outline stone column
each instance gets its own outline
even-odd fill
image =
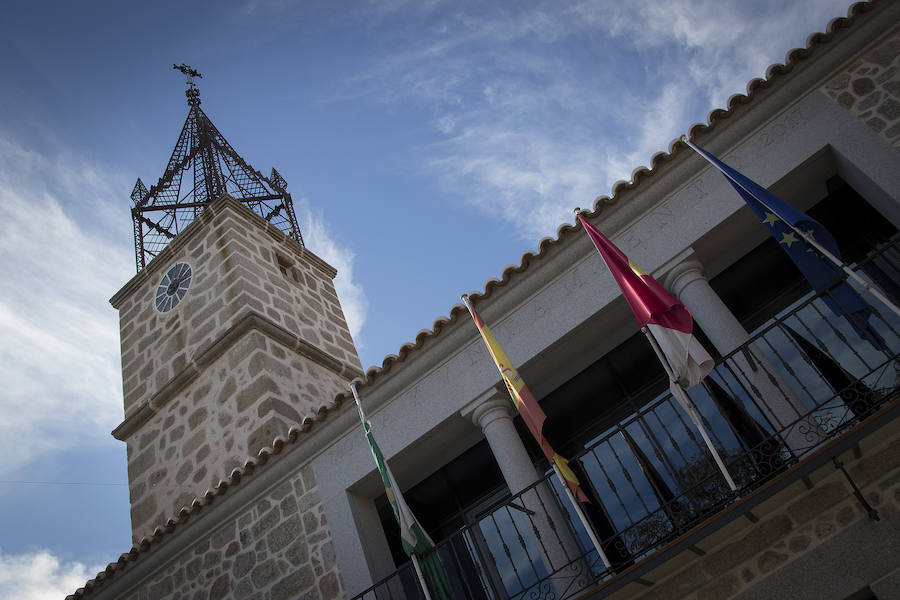
[[[538,481],[539,476],[513,423],[513,408],[509,399],[493,390],[461,409],[462,416],[471,418],[482,430],[511,493],[515,495]],[[585,567],[582,560],[570,566],[581,553],[577,544],[570,534],[554,496],[546,483],[527,491],[514,503],[528,514],[534,545],[540,552],[548,572],[561,571],[550,579],[560,594]],[[506,542],[515,544],[515,539]],[[516,512],[514,507],[510,514]]]
[[[749,339],[748,333],[710,285],[705,276],[702,264],[695,260],[688,260],[679,264],[668,273],[665,280],[666,286],[690,309],[695,321],[700,324],[704,332],[722,355],[726,355]]]
[[[525,447],[518,434],[513,422],[512,408],[509,400],[497,394],[480,401],[474,407],[470,405],[463,409],[463,416],[469,416],[475,424],[481,428],[510,491],[513,496],[538,480],[538,474],[532,463]]]
[[[818,426],[800,418],[811,410],[796,395],[780,373],[755,344],[750,344],[744,352],[736,354],[726,361],[732,373],[738,378],[749,394],[755,398],[761,411],[779,431],[794,424],[782,437],[792,451],[806,450],[823,438]],[[750,336],[738,320],[712,288],[705,276],[702,264],[695,260],[687,260],[674,267],[665,278],[665,285],[688,307],[694,319],[721,355],[725,356],[748,341]]]

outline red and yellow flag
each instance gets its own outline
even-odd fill
[[[686,307],[651,276],[644,271],[580,214],[576,215],[610,270],[637,320],[640,327],[653,324],[690,334],[693,328],[693,320]]]
[[[616,281],[631,309],[640,327],[648,329],[659,346],[674,373],[675,380],[684,388],[689,388],[699,383],[714,368],[714,361],[693,335],[693,319],[687,308],[665,288],[629,258],[582,215],[578,213],[577,218],[582,224]]]
[[[543,435],[542,430],[546,416],[536,400],[492,333],[471,304],[467,296],[462,297],[498,369],[516,408],[547,459],[556,465],[576,500],[580,502],[589,502],[577,477],[568,464],[568,460],[556,453]]]

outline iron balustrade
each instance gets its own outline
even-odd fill
[[[587,514],[613,567],[605,568],[552,471],[527,489],[496,504],[436,546],[455,597],[469,599],[559,599],[576,597],[650,555],[778,474],[803,461],[823,443],[846,432],[897,397],[900,380],[900,317],[861,294],[871,306],[871,314],[849,318],[835,314],[823,299],[831,290],[819,295],[807,294],[754,332],[747,342],[720,359],[704,383],[687,391],[739,490],[732,493],[690,420],[668,390],[661,393],[590,441],[571,461],[592,501]],[[896,303],[900,298],[900,246],[896,235],[854,268],[878,286]],[[352,599],[373,600],[424,598],[411,563],[407,564]],[[880,339],[866,339],[868,325]]]

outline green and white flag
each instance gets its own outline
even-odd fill
[[[452,600],[452,595],[447,575],[436,551],[434,543],[419,523],[406,503],[398,486],[371,431],[371,424],[366,419],[354,381],[350,386],[356,402],[359,416],[364,428],[365,434],[381,477],[387,497],[392,506],[394,514],[400,527],[401,538],[404,550],[412,559],[420,576],[426,579],[433,593],[443,600]]]

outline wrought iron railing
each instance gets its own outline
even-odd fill
[[[825,442],[839,436],[900,395],[899,317],[872,301],[870,314],[836,314],[828,304],[843,308],[833,288],[823,295],[807,295],[754,332],[746,343],[724,356],[704,383],[687,392],[739,489],[732,493],[688,417],[667,390],[589,442],[572,462],[592,500],[586,513],[613,567],[605,568],[552,472],[529,488],[478,515],[475,520],[436,546],[455,598],[476,599],[572,598],[641,560],[780,473],[799,463]],[[897,302],[900,277],[900,250],[896,239],[873,252],[855,268]],[[410,563],[353,598],[369,600],[424,598]]]

